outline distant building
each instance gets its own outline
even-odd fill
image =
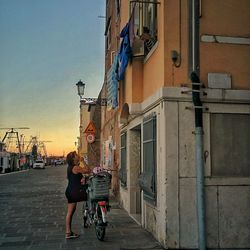
[[[80,103],[80,118],[79,135],[80,133],[79,139],[77,144],[78,148],[78,152],[80,156],[80,157],[84,157],[87,153],[87,144],[84,133],[85,128],[88,126],[90,119],[88,111],[88,104],[84,101],[81,100]]]
[[[84,99],[80,101],[80,125],[79,129],[80,135],[78,139],[78,152],[81,158],[81,161],[85,160],[89,165],[95,167],[95,166],[100,164],[100,122],[101,118],[100,107],[96,102],[96,100],[92,101],[94,102],[89,102]],[[92,141],[87,139],[89,134],[93,136],[94,140]],[[92,125],[94,129],[93,133],[90,129],[88,132],[88,128],[93,129],[88,126]]]

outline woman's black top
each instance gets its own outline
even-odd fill
[[[68,185],[66,189],[65,194],[68,200],[68,203],[73,203],[81,201],[86,200],[86,190],[84,189],[83,188],[81,184],[82,175],[81,173],[75,174],[72,171],[73,167],[72,166],[68,166],[67,171]]]

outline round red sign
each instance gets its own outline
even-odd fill
[[[89,143],[93,143],[95,141],[95,137],[94,134],[87,134],[86,137],[87,142]]]

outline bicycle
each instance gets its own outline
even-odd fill
[[[98,240],[103,241],[105,236],[106,230],[108,223],[106,216],[108,211],[110,211],[109,198],[109,189],[112,175],[105,171],[100,172],[90,176],[87,182],[87,187],[88,201],[84,202],[83,209],[83,213],[84,227],[87,228],[94,224],[95,228],[96,235]]]

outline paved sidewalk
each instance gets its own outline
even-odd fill
[[[98,241],[95,235],[94,226],[84,230],[82,216],[82,203],[78,204],[77,211],[73,221],[73,230],[81,235],[78,239],[65,240],[65,228],[66,202],[64,193],[67,182],[66,177],[66,166],[48,167],[44,170],[33,169],[12,174],[0,175],[0,250],[4,249],[9,250],[35,249],[40,250],[72,249],[95,250],[138,250],[163,249],[157,241],[146,231],[139,226],[124,210],[119,208],[115,202],[108,217],[109,225],[106,231],[106,235],[103,242]]]

